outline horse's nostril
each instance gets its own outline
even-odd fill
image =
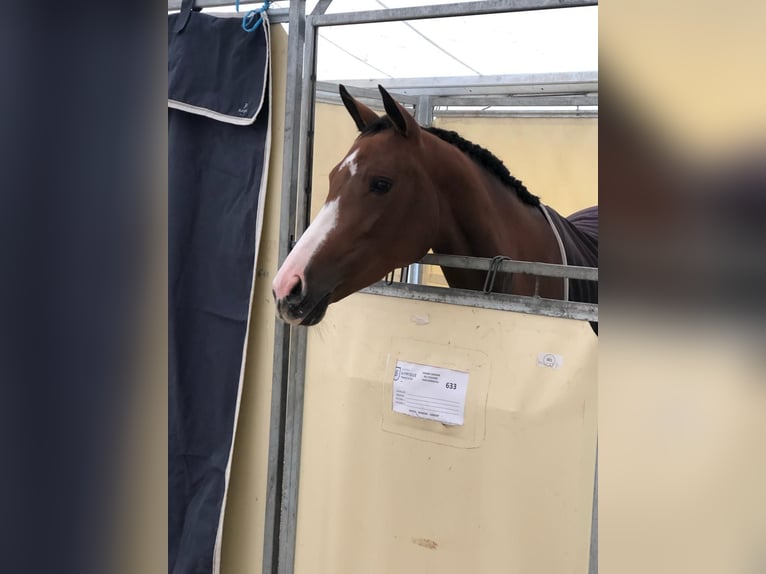
[[[302,292],[302,283],[300,278],[296,278],[297,280],[288,294],[287,299],[292,300],[300,299]]]

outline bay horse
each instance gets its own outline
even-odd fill
[[[598,207],[587,208],[566,219],[539,201],[492,153],[452,132],[433,127],[424,129],[383,87],[379,86],[386,115],[381,117],[351,96],[342,84],[339,89],[342,101],[360,132],[346,156],[334,167],[329,176],[330,186],[327,201],[284,261],[272,283],[278,316],[289,324],[314,325],[321,321],[329,305],[375,282],[393,270],[417,262],[431,249],[436,253],[483,257],[506,256],[518,260],[597,267],[598,247]],[[533,296],[536,279],[528,274],[498,274],[493,291]],[[442,268],[450,287],[482,290],[486,271]],[[569,280],[568,299],[597,303],[597,283]],[[540,277],[538,296],[562,300],[568,287],[565,279]]]

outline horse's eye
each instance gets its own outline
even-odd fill
[[[371,180],[370,187],[370,191],[377,194],[384,194],[388,192],[391,188],[393,183],[390,179],[383,177],[376,177]]]

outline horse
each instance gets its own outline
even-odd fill
[[[331,170],[329,191],[325,204],[280,267],[271,286],[278,316],[289,324],[309,326],[320,323],[329,305],[375,282],[393,270],[420,260],[428,252],[490,258],[501,255],[518,260],[597,267],[598,255],[598,206],[579,211],[566,219],[540,201],[494,154],[452,132],[434,127],[422,128],[407,110],[379,85],[386,116],[380,116],[356,99],[342,85],[338,88],[343,104],[360,132],[346,156]],[[527,274],[498,273],[492,291],[557,299],[598,303],[597,283],[541,277],[536,293],[535,278]],[[443,272],[450,287],[482,290],[487,272],[444,267]]]

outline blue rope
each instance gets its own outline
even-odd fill
[[[252,32],[258,29],[258,27],[263,23],[263,13],[269,9],[272,0],[264,0],[263,5],[259,8],[248,11],[243,17],[242,22],[242,29],[247,32]],[[236,11],[239,12],[239,0],[236,0]],[[256,15],[259,17],[255,20]]]

